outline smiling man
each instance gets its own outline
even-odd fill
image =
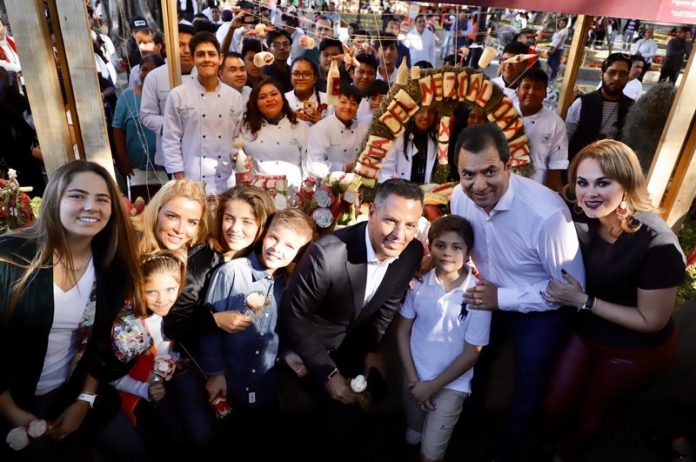
[[[238,91],[242,96],[244,106],[249,98],[251,91],[251,87],[247,86],[247,73],[245,63],[241,54],[234,52],[226,52],[219,70],[219,76],[223,83],[224,83]]]
[[[359,460],[352,451],[357,449],[355,433],[362,427],[357,420],[360,416],[357,396],[348,385],[347,379],[362,374],[369,375],[368,386],[378,384],[385,373],[378,351],[385,333],[399,307],[410,280],[419,265],[423,252],[422,244],[414,239],[423,207],[423,192],[416,184],[400,180],[390,180],[380,185],[370,209],[368,221],[338,230],[313,243],[294,271],[280,308],[281,327],[290,348],[301,356],[310,374],[309,391],[327,417],[323,430],[329,433],[316,438],[326,444],[330,460]]]
[[[222,61],[219,44],[211,32],[200,32],[194,36],[189,45],[197,72],[197,78],[173,89],[168,97],[165,109],[165,121],[163,131],[162,144],[165,169],[177,179],[185,178],[205,182],[206,193],[217,195],[235,184],[232,158],[232,140],[239,132],[243,112],[242,95],[232,88],[222,83],[218,76],[218,71]]]
[[[576,232],[567,207],[559,195],[533,180],[512,174],[508,165],[509,149],[503,132],[493,123],[468,127],[460,133],[456,145],[460,183],[452,195],[451,206],[452,213],[462,216],[472,224],[477,243],[472,248],[472,258],[482,277],[481,281],[467,292],[464,298],[467,308],[493,311],[490,344],[483,352],[475,368],[471,400],[482,400],[485,396],[486,384],[494,357],[508,337],[512,339],[515,351],[515,388],[506,431],[502,435],[495,451],[500,460],[525,460],[526,444],[534,440],[535,423],[541,396],[554,358],[566,331],[566,317],[559,305],[547,303],[541,294],[552,279],[562,278],[562,271],[568,272],[584,285],[584,269]]]
[[[613,53],[606,58],[601,67],[601,76],[602,84],[600,89],[577,98],[569,108],[566,118],[567,133],[569,141],[569,161],[584,147],[597,140],[606,138],[615,139],[620,139],[622,128],[627,114],[634,101],[623,93],[624,88],[628,82],[631,62],[628,56],[621,53]]]

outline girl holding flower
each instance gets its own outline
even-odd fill
[[[136,244],[116,185],[108,172],[97,163],[73,160],[56,170],[47,185],[39,219],[31,226],[0,237],[0,377],[0,433],[4,442],[7,431],[14,427],[27,426],[37,418],[50,421],[47,436],[37,439],[19,455],[44,461],[87,458],[87,445],[96,445],[103,460],[142,460],[143,447],[134,429],[119,409],[111,388],[103,385],[125,373],[126,369],[114,356],[110,343],[110,331],[113,320],[125,301],[135,294],[140,269],[137,260]],[[13,460],[14,455],[5,444],[0,444],[0,460]],[[15,354],[19,346],[23,354]]]

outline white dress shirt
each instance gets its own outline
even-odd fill
[[[162,145],[165,169],[169,173],[184,172],[186,178],[205,182],[207,194],[218,195],[235,184],[232,159],[233,140],[239,133],[243,113],[242,98],[240,93],[218,80],[218,85],[214,92],[207,92],[197,79],[185,83],[173,89],[170,93],[165,106],[165,122],[163,130]]]
[[[512,174],[506,191],[489,214],[475,204],[464,192],[460,185],[454,189],[451,201],[451,212],[465,218],[471,223],[476,240],[472,250],[472,257],[483,278],[497,286],[498,306],[500,310],[524,312],[546,311],[557,309],[559,305],[546,302],[541,296],[551,279],[563,281],[561,268],[585,286],[585,272],[576,232],[568,208],[558,194],[533,180]]]
[[[369,223],[365,229],[365,238],[367,253],[367,268],[366,283],[363,304],[364,308],[371,300],[375,294],[383,280],[390,264],[398,259],[398,257],[387,257],[383,260],[380,261],[377,257],[371,242],[369,234]]]
[[[361,145],[369,128],[369,124],[360,124],[355,118],[349,128],[333,114],[319,121],[309,129],[309,136],[307,153],[310,173],[320,178],[333,171],[345,171],[345,165],[356,161]]]
[[[524,130],[530,142],[528,142],[535,171],[533,179],[539,183],[544,184],[548,170],[565,170],[568,166],[568,140],[565,122],[554,112],[542,107],[541,111],[529,116],[523,116]],[[519,104],[515,107],[519,111]]]
[[[164,166],[164,158],[162,152],[162,132],[165,118],[164,117],[165,105],[170,91],[168,70],[168,66],[165,64],[153,70],[148,74],[142,90],[140,113],[140,120],[142,124],[156,134],[156,146],[155,165]],[[191,73],[187,75],[182,75],[182,83],[196,78],[197,72],[194,66]]]
[[[657,44],[654,39],[650,38],[646,39],[644,38],[637,41],[633,46],[631,52],[633,54],[640,54],[647,61],[651,63],[657,53],[658,48]]]
[[[243,149],[246,154],[252,156],[255,174],[272,175],[285,175],[288,182],[289,190],[293,192],[298,190],[302,182],[308,175],[308,170],[306,156],[309,128],[308,123],[298,120],[294,126],[285,116],[276,126],[265,121],[255,137],[244,125],[242,131],[242,137],[244,141]]]
[[[413,66],[418,62],[424,60],[435,66],[436,62],[435,41],[435,35],[428,29],[426,27],[421,35],[414,27],[407,34],[404,43],[409,49],[411,62]]]

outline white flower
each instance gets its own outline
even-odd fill
[[[350,385],[353,392],[356,393],[361,393],[365,391],[367,387],[367,381],[364,375],[359,375],[352,379],[351,380]]]
[[[48,428],[48,425],[46,421],[42,419],[38,419],[31,421],[28,427],[28,435],[35,439],[39,438],[45,434]]]
[[[318,227],[323,228],[329,228],[332,224],[334,219],[333,215],[329,209],[320,207],[314,210],[312,214],[312,218],[316,223]]]
[[[333,200],[332,194],[327,190],[322,188],[316,191],[314,195],[314,198],[318,206],[324,208],[330,206]]]
[[[15,169],[8,169],[8,179],[11,181],[15,180],[17,177],[17,173]]]
[[[283,210],[287,208],[288,208],[288,202],[287,198],[282,194],[278,193],[274,195],[273,199],[277,210]]]
[[[350,204],[354,204],[358,202],[359,195],[358,195],[357,191],[349,190],[348,190],[344,193],[343,197],[344,201]]]
[[[262,293],[258,292],[253,292],[246,296],[245,302],[246,306],[252,311],[256,313],[262,309],[266,303],[265,297]]]
[[[27,431],[24,427],[16,427],[10,431],[7,435],[6,440],[7,444],[15,451],[19,451],[27,447],[29,443],[29,437]]]

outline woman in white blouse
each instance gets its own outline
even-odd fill
[[[243,147],[245,153],[253,158],[254,173],[258,180],[266,176],[285,176],[291,193],[297,190],[307,175],[306,152],[309,126],[306,122],[299,120],[291,109],[279,86],[272,79],[265,77],[252,89],[242,129]]]
[[[436,137],[438,125],[437,115],[432,108],[424,107],[407,123],[405,133],[395,140],[392,150],[388,153],[383,162],[383,167],[378,178],[379,183],[395,177],[409,180],[421,184],[432,183],[432,177],[437,160],[437,142]]]
[[[292,63],[291,72],[291,82],[294,90],[285,93],[285,96],[291,108],[295,113],[298,119],[306,121],[311,125],[319,121],[326,115],[327,107],[326,103],[327,99],[326,93],[318,91],[316,84],[318,80],[319,72],[315,63],[309,58],[299,57]],[[322,110],[321,105],[324,105]]]

